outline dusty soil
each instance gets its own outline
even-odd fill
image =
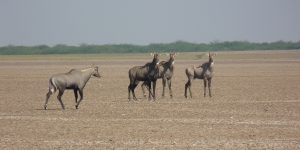
[[[134,61],[126,59],[113,59],[100,60],[84,58],[79,60],[59,60],[1,59],[0,66],[0,149],[300,149],[300,51],[274,51],[270,52],[226,52],[218,54],[215,58],[215,76],[212,83],[213,98],[203,97],[203,84],[201,80],[194,80],[193,85],[193,98],[185,99],[183,95],[186,78],[184,69],[194,64],[199,64],[205,62],[206,58],[198,60],[189,60],[186,55],[177,57],[175,74],[173,80],[174,99],[170,99],[168,95],[164,98],[161,97],[162,88],[161,80],[158,80],[157,89],[158,99],[154,102],[143,98],[140,86],[136,89],[138,100],[129,102],[127,98],[128,74],[128,69],[135,65],[142,65],[151,60],[151,58]],[[73,91],[66,91],[63,98],[67,110],[63,111],[59,103],[56,99],[56,94],[51,97],[48,106],[49,110],[42,110],[48,85],[48,79],[52,74],[66,72],[73,68],[84,68],[91,63],[100,65],[101,79],[93,78],[89,81],[84,91],[84,99],[77,111],[75,107]],[[160,59],[167,59],[167,56]]]

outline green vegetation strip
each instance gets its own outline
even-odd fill
[[[79,46],[70,46],[61,44],[53,46],[42,45],[36,46],[16,46],[12,45],[0,47],[0,55],[34,55],[57,54],[99,54],[122,53],[139,53],[162,52],[169,52],[173,51],[180,52],[196,52],[219,51],[231,51],[266,50],[285,50],[300,49],[300,42],[290,42],[280,41],[268,43],[253,43],[245,41],[220,42],[202,43],[198,44],[181,41],[171,43],[151,44],[143,46],[139,45],[124,44],[112,45],[91,45],[83,44]]]

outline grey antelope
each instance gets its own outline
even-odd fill
[[[130,83],[128,87],[128,96],[129,102],[131,99],[131,94],[129,93],[132,93],[134,101],[135,100],[137,100],[136,96],[134,91],[140,81],[144,81],[148,84],[147,85],[149,88],[149,100],[151,100],[151,96],[150,96],[151,94],[153,98],[155,101],[155,94],[156,82],[158,74],[157,73],[158,71],[157,66],[159,63],[159,54],[155,53],[151,53],[151,54],[153,57],[153,59],[151,63],[148,63],[143,66],[136,66],[130,69],[129,70],[128,74],[129,74]],[[153,94],[152,95],[151,89],[151,81],[153,84]]]
[[[75,106],[77,110],[79,108],[78,107],[83,98],[83,90],[86,84],[92,76],[98,77],[99,78],[101,77],[98,71],[98,67],[97,66],[93,66],[82,70],[73,69],[66,73],[58,74],[52,76],[49,80],[49,90],[47,94],[46,95],[46,99],[44,107],[45,111],[47,109],[47,105],[49,97],[58,90],[59,92],[57,98],[60,103],[62,107],[62,109],[66,109],[63,103],[61,98],[64,93],[65,90],[73,90],[74,92],[76,105]],[[80,97],[79,101],[77,101],[78,97],[78,93],[79,91]]]
[[[192,80],[197,79],[203,79],[204,85],[204,97],[206,97],[206,88],[208,84],[209,94],[210,98],[211,96],[211,83],[214,73],[214,65],[213,56],[217,55],[215,54],[208,53],[209,59],[209,61],[204,63],[198,67],[192,66],[194,67],[186,68],[185,72],[188,79],[188,80],[185,85],[185,91],[184,95],[187,99],[187,89],[189,89],[189,92],[192,99],[192,92],[191,90]]]
[[[162,97],[166,96],[165,95],[165,91],[166,83],[168,83],[169,92],[171,99],[173,96],[172,88],[171,86],[172,82],[172,78],[174,70],[175,56],[178,54],[176,53],[169,53],[169,57],[170,57],[168,61],[161,61],[159,64],[159,74],[158,78],[162,78],[162,82],[163,88]],[[142,90],[145,98],[146,95],[145,94],[145,87],[148,85],[146,84],[148,83],[144,82],[141,87],[142,87]]]

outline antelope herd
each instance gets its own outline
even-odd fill
[[[162,83],[163,87],[162,97],[166,96],[165,95],[165,90],[166,84],[168,84],[169,92],[171,98],[173,97],[172,88],[172,79],[174,72],[174,66],[176,53],[169,53],[169,60],[160,62],[159,59],[160,54],[156,53],[150,53],[153,58],[152,62],[147,63],[142,66],[135,66],[129,69],[128,73],[130,82],[128,86],[128,98],[130,102],[132,94],[134,100],[137,100],[135,93],[135,89],[141,80],[143,82],[141,86],[144,95],[146,98],[145,89],[146,87],[148,90],[148,99],[151,100],[151,99],[156,100],[156,83],[157,79],[162,79]],[[100,78],[99,67],[97,66],[92,66],[83,70],[71,69],[69,72],[60,74],[53,75],[49,80],[49,90],[46,96],[46,100],[44,105],[44,109],[46,110],[48,101],[51,95],[55,93],[58,89],[59,92],[57,98],[61,105],[63,110],[65,107],[61,99],[65,90],[73,90],[75,98],[75,108],[78,109],[79,105],[83,98],[83,90],[86,84],[92,76]],[[211,82],[213,77],[214,65],[213,56],[214,58],[215,54],[208,53],[209,60],[201,65],[191,67],[184,69],[187,77],[187,81],[185,85],[185,90],[184,95],[187,99],[187,89],[189,89],[190,96],[192,99],[192,92],[191,87],[193,79],[202,79],[204,84],[204,97],[206,97],[206,91],[207,85],[209,90],[209,95],[211,98]],[[79,102],[78,100],[78,91],[80,96]],[[151,87],[154,89],[151,91]]]

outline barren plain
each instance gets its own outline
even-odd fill
[[[129,83],[128,71],[132,66],[144,64],[152,59],[150,55],[146,54],[66,55],[30,56],[0,56],[0,149],[138,149],[285,149],[300,149],[300,50],[288,51],[276,51],[226,52],[218,52],[214,59],[215,63],[215,75],[212,82],[212,98],[203,98],[203,83],[200,79],[194,81],[192,87],[194,98],[184,99],[184,85],[187,80],[184,69],[192,65],[197,65],[207,61],[207,56],[202,53],[181,53],[176,57],[175,74],[172,80],[172,84],[174,95],[173,99],[169,98],[167,88],[165,98],[161,98],[162,88],[161,79],[157,84],[157,101],[149,101],[143,97],[140,85],[136,90],[138,101],[128,101],[127,87]],[[60,105],[56,98],[57,93],[50,98],[48,105],[48,110],[42,110],[48,88],[49,77],[54,74],[66,72],[73,68],[84,68],[92,64],[99,65],[102,78],[91,78],[84,90],[84,98],[78,110],[75,109],[75,103],[72,91],[66,91],[62,98],[67,110],[62,110]],[[161,56],[160,60],[167,60],[168,56]]]

